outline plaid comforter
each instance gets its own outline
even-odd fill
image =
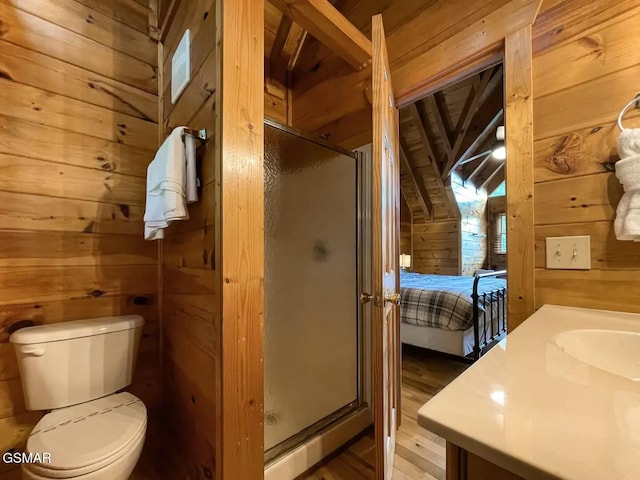
[[[401,272],[400,278],[401,296],[400,303],[401,319],[402,323],[446,329],[454,331],[465,330],[473,325],[473,302],[471,297],[473,289],[474,276],[448,276]],[[480,280],[479,287],[479,293],[506,287],[506,280],[489,277]],[[481,312],[484,306],[480,305]]]

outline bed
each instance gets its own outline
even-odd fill
[[[402,271],[400,275],[400,284],[401,338],[403,343],[438,351],[473,360],[477,359],[494,344],[506,334],[506,281],[504,277],[507,271],[500,271],[484,273],[474,276],[455,276],[429,275]]]

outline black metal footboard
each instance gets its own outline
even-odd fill
[[[506,313],[507,301],[507,291],[506,286],[501,288],[491,290],[480,293],[478,291],[480,280],[484,278],[502,276],[507,274],[506,269],[501,271],[479,274],[474,279],[472,296],[473,304],[473,313],[474,345],[472,355],[473,360],[476,360],[506,332],[507,328],[507,317]]]

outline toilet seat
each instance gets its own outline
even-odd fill
[[[44,416],[32,431],[27,443],[27,453],[51,453],[51,463],[38,463],[24,466],[28,471],[44,478],[72,478],[97,471],[117,461],[144,440],[147,418],[146,407],[138,398],[126,391],[81,404],[56,410]]]

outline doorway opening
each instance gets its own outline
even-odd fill
[[[499,63],[405,106],[399,112],[401,207],[400,277],[401,297],[401,337],[403,345],[403,428],[414,431],[415,411],[506,335],[507,319],[506,259],[507,249],[504,127],[505,123],[503,65]],[[445,458],[444,442],[432,439],[438,453],[430,459],[436,462]]]

